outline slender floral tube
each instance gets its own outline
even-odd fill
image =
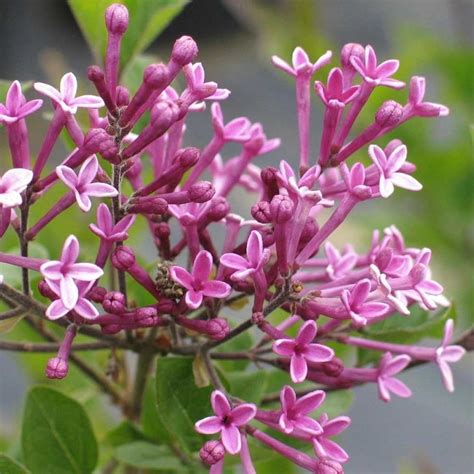
[[[12,161],[15,168],[21,168],[30,169],[30,155],[28,131],[25,119],[22,119],[10,124],[6,127],[9,146],[12,157]]]
[[[96,65],[93,65],[88,68],[87,72],[87,76],[89,80],[93,83],[99,95],[103,100],[105,105],[110,113],[115,117],[118,115],[118,110],[116,102],[113,98],[109,89],[106,83],[105,74],[100,67]]]

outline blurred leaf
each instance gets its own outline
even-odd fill
[[[200,388],[209,386],[211,382],[210,381],[209,374],[202,356],[199,352],[194,359],[192,364],[193,372],[194,379],[196,386]]]
[[[142,441],[146,439],[143,433],[129,421],[123,421],[115,428],[107,433],[105,440],[105,442],[115,447],[125,444],[128,444],[137,441]]]
[[[255,372],[237,372],[227,373],[226,376],[230,384],[230,394],[247,402],[260,403],[262,397],[266,390],[268,376],[267,371],[259,370]]]
[[[30,472],[23,466],[4,454],[0,454],[0,474],[27,474]]]
[[[28,394],[23,418],[22,437],[22,447],[26,465],[36,474],[90,474],[96,466],[98,454],[97,443],[88,417],[84,409],[76,401],[57,391],[46,387],[34,387]]]
[[[119,3],[125,4],[129,11],[130,21],[128,29],[123,38],[121,45],[121,66],[123,70],[133,57],[143,51],[168,25],[182,10],[189,0],[123,0]],[[91,49],[96,57],[97,61],[101,62],[106,50],[107,38],[104,17],[106,8],[111,4],[110,0],[85,1],[81,0],[68,0],[69,5]]]
[[[195,384],[193,374],[191,358],[166,357],[168,358],[158,358],[156,370],[156,393],[158,410],[166,428],[180,443],[190,451],[196,451],[202,446],[202,436],[195,432],[194,427],[195,422],[211,414],[210,399],[212,387],[198,388]]]
[[[127,465],[142,469],[151,469],[160,471],[167,470],[179,470],[182,466],[177,458],[171,452],[166,446],[160,446],[144,441],[137,441],[132,443],[121,445],[115,451],[115,458],[119,461]]]
[[[343,390],[339,390],[328,392],[326,393],[326,397],[321,407],[317,410],[316,415],[312,415],[313,419],[323,413],[327,413],[329,418],[333,418],[341,415],[347,413],[353,402],[353,391],[350,389]]]

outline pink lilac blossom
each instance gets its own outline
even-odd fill
[[[27,102],[22,93],[21,85],[19,81],[14,81],[11,85],[7,92],[5,104],[0,104],[0,123],[8,125],[12,124],[36,112],[42,105],[43,101],[39,99],[35,99]]]

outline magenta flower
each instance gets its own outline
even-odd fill
[[[407,155],[407,149],[405,145],[401,145],[396,148],[387,157],[383,149],[376,145],[369,145],[369,155],[380,173],[379,184],[379,190],[382,197],[387,198],[394,192],[394,186],[414,191],[418,191],[422,189],[422,185],[413,177],[400,171],[406,161]]]
[[[124,217],[114,225],[112,215],[108,207],[105,203],[101,203],[97,209],[97,224],[89,224],[89,229],[101,239],[110,242],[118,242],[126,240],[128,236],[127,232],[134,223],[136,216],[130,214]]]
[[[464,355],[466,351],[461,345],[447,345],[452,341],[454,320],[450,319],[445,322],[444,333],[441,346],[436,349],[436,362],[440,369],[444,386],[450,392],[454,391],[453,375],[449,363],[454,363],[459,361]]]
[[[236,118],[225,124],[221,106],[216,102],[211,105],[212,124],[217,135],[225,141],[229,141],[242,143],[250,139],[249,129],[251,124],[249,119],[245,117]]]
[[[246,278],[262,271],[263,267],[267,262],[270,256],[269,250],[263,248],[263,242],[261,234],[257,231],[252,231],[247,242],[247,259],[237,254],[231,253],[226,253],[221,256],[220,262],[224,265],[237,271],[234,272],[231,277],[234,280],[245,280]]]
[[[238,427],[245,425],[255,417],[257,407],[253,404],[243,403],[232,409],[229,402],[223,393],[216,389],[211,396],[211,402],[215,415],[198,421],[195,425],[196,431],[202,434],[211,434],[220,433],[222,442],[225,448],[228,453],[234,455],[240,452],[241,448],[241,435]]]
[[[412,394],[411,390],[402,382],[395,378],[393,376],[404,370],[406,366],[410,363],[411,359],[408,355],[400,355],[393,358],[391,352],[386,352],[382,357],[379,364],[377,378],[379,396],[384,402],[389,402],[391,398],[390,391],[401,398],[409,398]]]
[[[290,372],[291,378],[294,383],[300,383],[305,380],[308,372],[307,361],[315,363],[327,362],[331,360],[335,355],[333,350],[323,345],[312,343],[317,333],[317,326],[314,321],[310,320],[305,322],[299,330],[295,339],[279,339],[274,342],[273,347],[273,351],[280,355],[291,358],[290,363]]]
[[[352,249],[348,249],[343,255],[328,241],[325,245],[325,252],[327,257],[328,263],[326,270],[327,274],[331,280],[336,280],[340,278],[345,276],[355,265],[357,261],[357,255]]]
[[[98,162],[97,157],[93,156],[84,162],[77,176],[73,169],[65,165],[61,165],[56,168],[56,173],[61,180],[74,192],[77,203],[83,212],[89,212],[91,205],[90,196],[95,197],[112,197],[117,196],[118,192],[113,186],[103,183],[93,182],[97,174],[98,168]]]
[[[5,105],[0,103],[0,123],[3,123],[7,125],[14,123],[33,113],[41,107],[43,103],[43,100],[38,99],[27,102],[22,93],[21,85],[19,81],[14,81],[11,85],[7,92]]]
[[[359,90],[359,86],[354,86],[344,89],[344,79],[343,74],[340,68],[333,68],[328,75],[327,86],[325,86],[322,82],[318,81],[315,82],[315,89],[318,95],[327,107],[337,109],[342,109],[355,98]]]
[[[21,194],[26,188],[33,178],[33,173],[29,170],[21,168],[13,168],[4,173],[2,177],[0,177],[0,208],[7,209],[22,205],[22,198]]]
[[[441,104],[427,102],[423,102],[426,88],[426,81],[425,77],[415,76],[411,78],[409,89],[409,106],[414,113],[419,116],[428,117],[447,116],[449,113],[449,108]]]
[[[60,261],[49,261],[42,264],[40,268],[41,274],[45,277],[47,282],[52,288],[59,285],[59,295],[64,305],[68,310],[72,310],[77,304],[79,297],[79,291],[77,283],[81,281],[88,282],[92,282],[103,276],[103,270],[94,264],[88,263],[76,263],[80,249],[79,243],[77,239],[74,235],[70,235],[66,240],[64,244]]]
[[[217,88],[217,84],[214,82],[205,82],[205,72],[201,62],[193,64],[188,64],[182,68],[186,78],[188,88],[193,92],[199,94],[209,88],[216,88],[215,92],[205,97],[206,100],[224,100],[228,98],[230,94],[230,90]]]
[[[192,272],[190,273],[184,268],[177,266],[170,267],[170,274],[173,280],[182,286],[187,289],[185,301],[189,308],[194,309],[198,308],[201,304],[204,296],[216,298],[225,298],[231,293],[232,289],[227,283],[216,280],[208,280],[212,270],[212,256],[208,251],[202,250],[197,254],[193,264]]]
[[[72,307],[68,308],[61,297],[61,288],[57,283],[51,280],[48,280],[48,286],[60,298],[53,301],[48,307],[46,311],[46,316],[51,320],[56,320],[66,315],[72,310],[85,319],[92,320],[98,317],[99,313],[94,306],[86,297],[95,282],[91,282],[79,281],[77,282],[78,294],[78,298],[76,302]]]
[[[387,304],[379,302],[365,302],[368,298],[371,288],[371,282],[367,278],[360,281],[350,290],[344,289],[340,297],[344,306],[355,324],[364,326],[367,322],[368,319],[380,316],[384,314],[389,310],[389,306]]]
[[[332,440],[326,438],[336,436],[337,436],[349,426],[351,422],[350,418],[346,416],[339,416],[329,421],[327,414],[324,413],[318,420],[319,423],[322,428],[323,432],[312,439],[314,450],[318,457],[323,458],[328,458],[344,464],[349,458],[349,456],[343,448]]]
[[[354,55],[350,57],[351,64],[362,77],[366,83],[372,86],[378,86],[378,85],[390,87],[396,89],[400,89],[404,87],[406,83],[390,78],[399,68],[399,60],[388,60],[383,62],[379,65],[377,65],[377,58],[374,49],[369,44],[365,49],[364,60]]]
[[[272,62],[274,66],[294,77],[302,75],[310,77],[318,70],[328,64],[332,56],[332,52],[328,51],[318,59],[315,63],[311,63],[307,54],[301,47],[296,47],[292,55],[292,66],[277,56],[272,56]]]
[[[45,83],[37,82],[34,84],[34,88],[39,92],[47,96],[56,104],[60,106],[65,113],[74,114],[76,113],[78,108],[89,108],[96,109],[104,106],[103,100],[99,97],[91,95],[85,95],[76,97],[77,89],[77,80],[75,76],[71,71],[62,77],[59,90]]]
[[[297,400],[295,392],[292,387],[285,385],[280,394],[280,398],[282,410],[279,420],[279,425],[285,433],[292,433],[296,428],[313,436],[321,434],[323,431],[321,426],[318,422],[307,415],[317,409],[323,402],[326,395],[324,391],[318,390],[308,393]]]

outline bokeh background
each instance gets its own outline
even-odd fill
[[[409,160],[417,164],[417,177],[424,185],[423,191],[416,194],[398,190],[391,199],[364,206],[354,214],[337,237],[339,243],[351,241],[362,251],[368,246],[372,230],[394,224],[402,231],[410,245],[433,248],[435,274],[456,306],[458,335],[473,322],[473,248],[474,244],[472,132],[473,98],[473,2],[466,0],[194,0],[149,49],[148,54],[166,56],[175,37],[190,33],[198,42],[207,77],[232,90],[232,95],[223,106],[226,117],[246,115],[253,121],[263,122],[268,137],[282,137],[282,147],[260,161],[260,165],[277,164],[281,158],[296,163],[298,149],[295,116],[293,83],[272,68],[269,58],[272,53],[288,59],[296,45],[302,45],[314,59],[330,48],[336,56],[345,42],[372,43],[380,58],[398,58],[402,63],[396,78],[407,81],[412,74],[424,75],[428,78],[427,99],[450,106],[451,116],[438,120],[412,120],[391,135],[408,144]],[[454,367],[456,392],[451,396],[442,388],[437,367],[428,366],[410,371],[402,378],[413,390],[414,396],[408,400],[397,399],[387,405],[378,401],[373,386],[358,389],[350,413],[353,423],[341,442],[352,457],[346,472],[358,474],[421,473],[468,474],[474,472],[473,356],[469,356]],[[73,71],[86,91],[85,69],[93,60],[64,0],[0,0],[0,78],[57,82],[65,71]],[[2,438],[15,435],[25,393],[31,381],[31,357],[25,369],[24,359],[0,352],[0,448],[7,443]],[[211,130],[207,118],[198,114],[189,122],[188,145],[203,146],[209,141]],[[407,93],[380,89],[371,100],[363,123],[369,123],[378,105],[388,97],[404,102]],[[315,101],[313,117],[314,145],[318,143],[323,108]],[[235,209],[244,212],[254,202],[243,192],[234,202]],[[38,135],[32,137],[32,149],[40,143],[45,124],[37,118]],[[6,166],[6,144],[2,133],[0,144],[0,170]],[[326,69],[317,78],[325,78]]]

